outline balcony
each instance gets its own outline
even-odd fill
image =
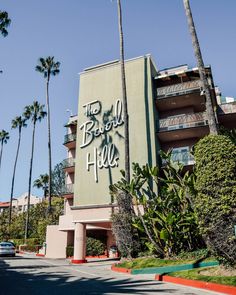
[[[75,162],[75,158],[71,157],[66,159],[65,158],[62,162],[63,166],[63,168],[67,173],[71,173],[74,172]]]
[[[233,103],[225,103],[218,106],[218,119],[220,124],[227,128],[236,128],[236,102],[231,102]]]
[[[64,145],[70,149],[71,148],[75,148],[76,143],[75,145],[76,137],[76,133],[68,133],[70,134],[66,134],[64,138]]]
[[[162,112],[163,111],[168,111],[179,108],[183,108],[191,106],[193,107],[195,112],[199,112],[204,111],[205,107],[205,99],[203,95],[200,95],[201,84],[200,80],[194,80],[192,81],[184,82],[158,88],[156,90],[157,97],[156,102],[157,109]]]
[[[68,184],[66,184],[62,193],[65,198],[73,198],[74,188],[74,184],[72,183]]]
[[[159,124],[159,131],[158,135],[159,139],[163,142],[167,142],[192,138],[200,138],[208,134],[208,127],[207,122],[204,117],[204,113],[202,111],[201,113],[197,113],[178,115],[170,117],[164,119],[160,119]]]
[[[201,86],[200,80],[195,80],[191,81],[175,84],[163,87],[157,88],[157,98],[159,99],[166,98],[170,96],[179,96],[184,94],[185,95],[192,92],[196,91],[200,91],[199,90]]]

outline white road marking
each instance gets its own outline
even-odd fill
[[[76,270],[73,266],[72,268],[66,266],[62,266],[48,261],[42,260],[41,261],[43,262],[50,265],[57,266],[62,268],[67,269],[71,271],[71,270],[84,274],[92,276],[99,278],[100,277],[96,275],[88,272],[81,271],[77,269]]]

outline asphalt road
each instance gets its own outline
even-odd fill
[[[59,295],[63,294],[70,295],[96,295],[135,294],[146,295],[155,294],[166,295],[170,294],[179,295],[202,295],[219,294],[221,293],[210,292],[192,288],[188,288],[178,285],[155,281],[153,279],[155,275],[130,275],[115,273],[110,270],[111,261],[90,261],[89,263],[81,265],[71,265],[67,260],[53,260],[42,258],[37,258],[31,255],[20,255],[13,258],[0,257],[0,295]]]

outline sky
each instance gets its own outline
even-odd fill
[[[2,162],[0,170],[0,201],[6,201],[10,198],[11,183],[18,136],[17,130],[11,130],[11,122],[13,118],[22,114],[24,107],[36,100],[45,105],[45,79],[34,69],[40,57],[54,56],[56,61],[61,61],[60,75],[52,78],[50,84],[50,96],[52,140],[52,154],[53,166],[66,158],[66,150],[63,145],[63,141],[66,130],[64,126],[69,118],[70,112],[77,114],[79,84],[79,74],[85,68],[113,60],[119,59],[119,39],[116,0],[9,0],[0,2],[0,11],[7,11],[12,21],[8,30],[9,34],[6,38],[0,37],[0,68],[3,72],[0,76],[0,130],[4,129],[10,132],[10,141],[4,146]],[[185,64],[196,66],[190,37],[187,26],[182,0],[122,0],[124,40],[125,44],[125,58],[128,59],[150,53],[159,69]],[[236,97],[235,77],[236,61],[236,0],[190,0],[193,15],[205,64],[212,66],[213,76],[215,84],[220,87],[223,95]],[[28,183],[31,145],[32,127],[29,123],[27,128],[22,131],[22,142],[16,174],[14,193],[15,198],[28,191]],[[34,180],[41,174],[46,173],[48,169],[47,138],[47,132],[46,119],[37,125],[34,162],[32,179]],[[31,193],[42,196],[42,191],[33,188]]]

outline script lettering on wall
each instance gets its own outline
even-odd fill
[[[106,121],[104,124],[96,124],[95,116],[99,115],[102,109],[102,105],[100,101],[96,100],[90,102],[84,105],[83,106],[85,110],[85,115],[89,119],[83,123],[79,128],[82,132],[82,143],[80,144],[80,148],[85,148],[89,146],[95,139],[115,129],[124,124],[123,111],[123,106],[122,102],[118,99],[115,104],[114,113],[111,120]],[[118,167],[119,163],[119,158],[117,154],[117,149],[112,142],[111,144],[106,144],[100,149],[95,146],[92,153],[88,152],[86,155],[86,168],[88,172],[91,169],[93,169],[95,182],[98,182],[98,169]]]

